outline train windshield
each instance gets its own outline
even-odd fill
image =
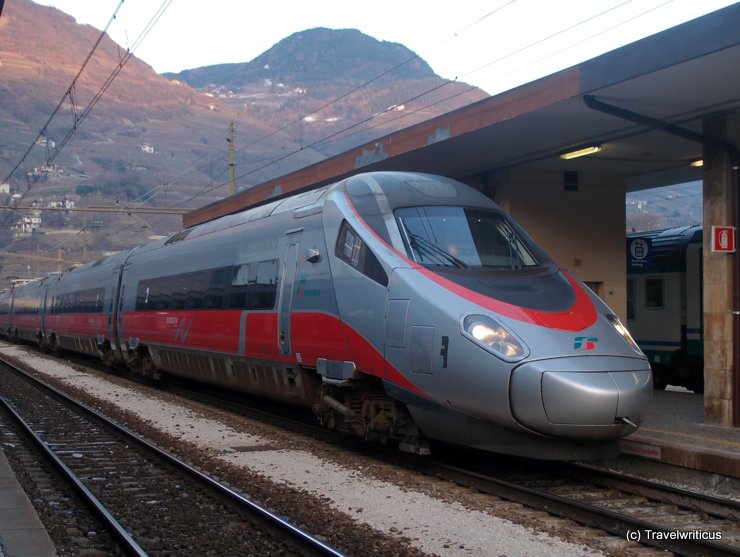
[[[395,213],[408,253],[413,260],[424,265],[464,268],[489,268],[518,269],[538,266],[541,253],[503,214],[487,210],[474,208],[439,206],[396,209]]]

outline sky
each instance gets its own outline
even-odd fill
[[[134,55],[152,66],[157,73],[172,72],[213,64],[250,61],[284,38],[296,32],[316,27],[357,29],[379,40],[400,43],[417,53],[442,77],[475,85],[493,95],[555,72],[736,2],[727,0],[465,0],[438,2],[427,0],[375,0],[371,2],[352,2],[345,0],[210,0],[206,2],[191,0],[34,0],[39,4],[53,6],[74,17],[77,21],[102,30],[116,13],[107,33],[124,48],[134,48]]]

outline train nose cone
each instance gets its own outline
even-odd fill
[[[517,367],[512,373],[510,388],[510,402],[513,415],[522,425],[539,433],[573,439],[606,439],[623,436],[635,430],[630,424],[640,425],[652,392],[652,380],[649,365],[646,360],[634,358],[600,357],[587,356],[530,362]]]

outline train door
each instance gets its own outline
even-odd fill
[[[279,315],[278,322],[278,342],[280,353],[284,355],[291,354],[291,316],[293,300],[295,278],[298,259],[298,251],[299,245],[296,241],[295,243],[289,243],[286,247],[281,272],[281,281],[278,311]]]
[[[126,352],[125,348],[122,344],[121,337],[123,333],[123,312],[122,310],[125,280],[129,270],[124,262],[122,265],[115,268],[112,274],[112,283],[114,286],[114,292],[111,301],[111,307],[108,316],[108,332],[111,343],[111,348],[116,358],[120,360]]]

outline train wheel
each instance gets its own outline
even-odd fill
[[[147,349],[138,348],[135,355],[128,363],[129,369],[134,373],[152,380],[158,382],[163,380],[163,374],[155,365]]]

